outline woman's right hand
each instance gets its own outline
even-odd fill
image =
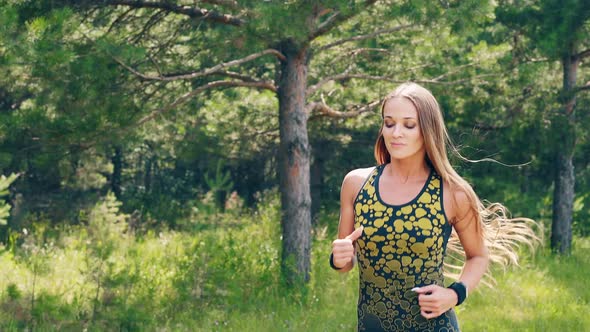
[[[342,268],[352,261],[355,255],[354,242],[362,235],[363,231],[363,226],[361,226],[354,231],[343,239],[338,239],[333,241],[333,250],[332,248],[333,260],[334,266],[338,268]]]

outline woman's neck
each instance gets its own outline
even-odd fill
[[[409,181],[413,181],[422,180],[430,174],[430,168],[423,157],[419,160],[413,160],[409,159],[399,160],[392,160],[388,166],[384,170],[387,176],[391,176],[395,183],[405,183]]]

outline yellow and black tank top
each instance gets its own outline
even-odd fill
[[[419,194],[405,205],[393,205],[385,203],[379,195],[379,179],[386,165],[380,165],[375,168],[365,182],[357,196],[354,204],[355,214],[355,229],[364,225],[364,232],[356,242],[357,257],[360,276],[358,311],[358,331],[459,331],[456,315],[452,309],[437,318],[427,319],[420,315],[418,296],[411,288],[435,284],[443,286],[443,261],[446,247],[452,228],[445,215],[443,206],[441,177],[432,168],[428,178]]]

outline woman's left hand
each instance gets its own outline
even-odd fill
[[[435,284],[412,289],[419,294],[418,298],[422,316],[428,319],[438,317],[456,305],[458,301],[458,297],[454,290],[436,285]]]

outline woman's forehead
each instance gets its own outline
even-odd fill
[[[417,119],[417,110],[415,106],[409,99],[402,97],[395,97],[386,101],[383,110],[383,117],[402,118],[412,118]]]

